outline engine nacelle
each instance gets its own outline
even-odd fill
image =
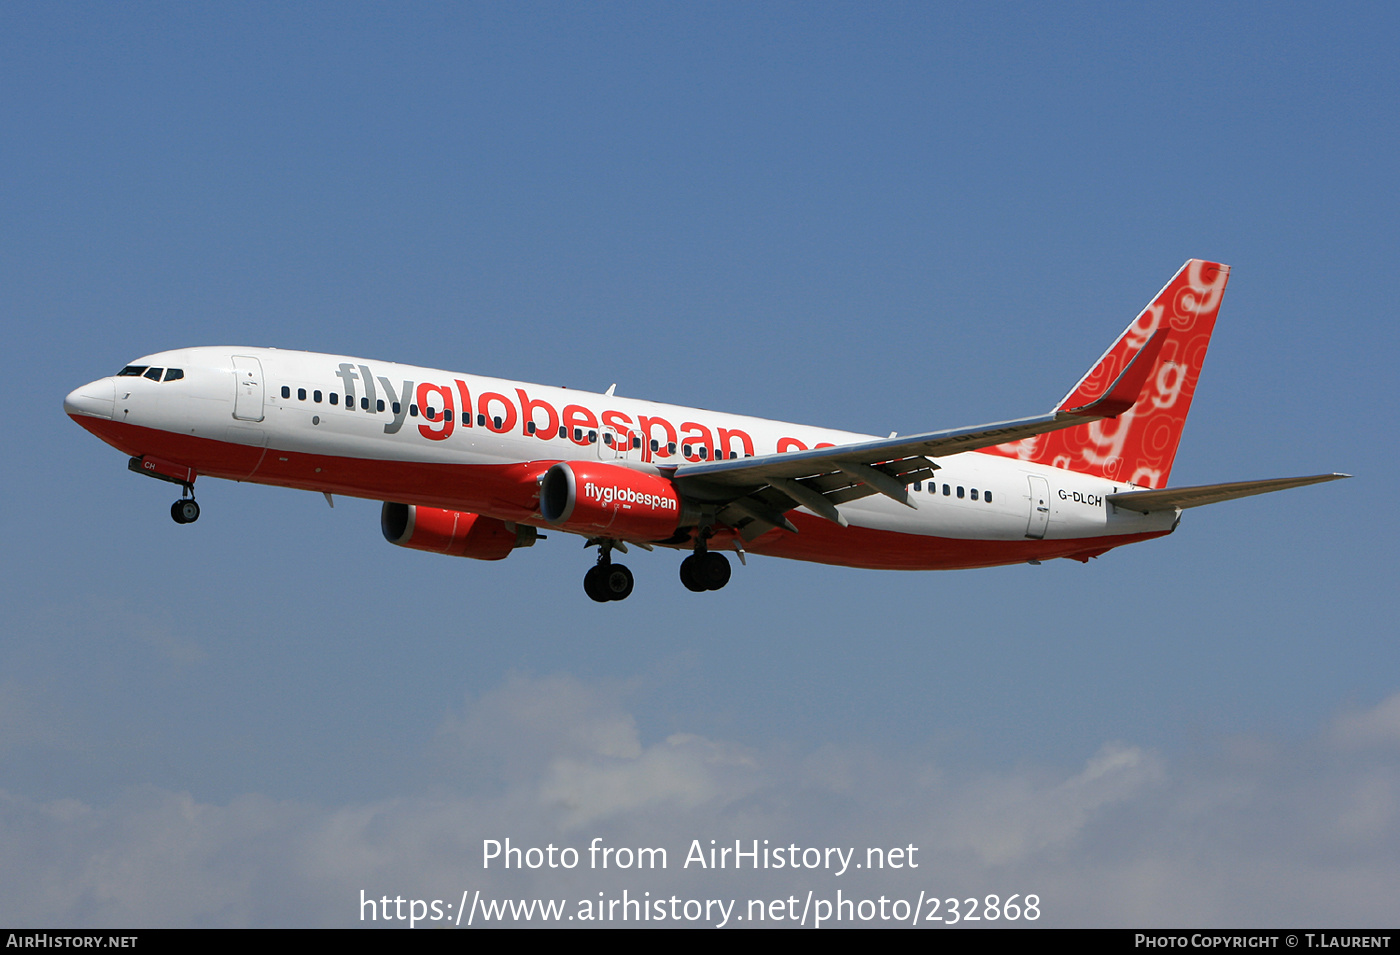
[[[399,546],[456,556],[485,560],[503,560],[514,548],[532,546],[539,534],[533,526],[507,522],[471,513],[428,507],[385,502],[381,511],[381,529],[386,540]]]
[[[582,461],[567,461],[552,466],[543,477],[540,490],[540,513],[545,521],[567,531],[592,536],[604,536],[637,541],[663,540],[674,535],[678,528],[694,521],[695,517],[683,503],[673,484],[661,476],[614,465]]]

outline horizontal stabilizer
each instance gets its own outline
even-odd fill
[[[1189,487],[1121,492],[1105,496],[1106,500],[1116,506],[1143,513],[1178,508],[1189,508],[1291,488],[1326,482],[1351,477],[1347,474],[1334,473],[1321,475],[1237,482]]]

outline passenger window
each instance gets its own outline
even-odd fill
[[[992,492],[988,490],[989,491],[984,492],[984,500],[987,504],[992,502]]]
[[[566,427],[562,426],[559,429],[559,438],[567,438],[568,433]]]
[[[658,439],[651,439],[650,444],[650,449],[653,453],[658,452],[660,447]]]
[[[944,483],[943,488],[943,495],[948,497],[951,493],[950,485]]]
[[[669,442],[667,446],[669,456],[670,455],[674,455],[676,452],[676,442]]]
[[[682,451],[685,456],[690,456],[692,452],[692,446],[687,443],[682,445]]]
[[[401,406],[400,402],[396,401],[392,403],[392,413],[396,416],[400,415],[402,406]]]
[[[596,443],[597,439],[597,432],[590,430],[588,433],[588,443],[591,444]]]
[[[386,408],[385,400],[379,399],[377,402],[376,407],[378,412],[384,412]]]
[[[345,407],[349,410],[353,410],[354,402],[353,395],[349,394],[345,394]]]
[[[532,435],[536,434],[537,427],[534,421],[529,421],[526,425],[527,433]]]
[[[632,449],[640,449],[642,445],[642,439],[640,435],[632,435]]]
[[[913,484],[913,489],[916,491],[922,491],[922,481],[914,481]]]
[[[701,446],[699,449],[699,455],[702,460],[708,460],[709,456],[709,450],[708,446]]]
[[[605,444],[610,447],[614,444],[613,437],[611,433],[604,433],[603,439]]]
[[[418,417],[420,412],[416,403],[411,403],[409,407],[409,415],[412,417]]]
[[[183,370],[178,368],[168,368],[165,373],[164,381],[170,381],[182,379],[184,376]]]
[[[956,490],[956,496],[959,500],[964,498],[964,490],[963,486],[958,486]]]
[[[298,395],[298,400],[305,401],[307,397],[307,392],[305,388],[299,388],[297,393]]]
[[[485,415],[483,414],[477,414],[477,427],[484,427],[486,422]]]
[[[369,402],[367,397],[361,397],[360,402],[360,406],[362,410],[369,410]]]
[[[319,390],[315,390],[313,393],[313,401],[319,404],[322,400],[322,392]]]
[[[499,432],[502,426],[502,418],[499,416],[493,416],[492,422],[493,424],[493,429]]]
[[[445,409],[443,413],[443,419],[445,422],[449,422],[453,420],[453,411],[450,409]]]
[[[339,393],[331,393],[329,396],[331,405],[338,405],[339,401]]]
[[[161,380],[163,369],[158,367],[151,367],[144,373],[144,377],[157,382]]]
[[[979,499],[978,489],[972,487],[970,494],[971,500],[976,501]]]
[[[289,399],[291,394],[289,386],[282,386],[280,390],[281,396],[285,399]]]

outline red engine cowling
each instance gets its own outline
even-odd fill
[[[381,511],[381,529],[386,540],[399,546],[456,556],[485,560],[503,560],[514,548],[532,546],[538,535],[535,527],[502,521],[472,513],[385,502]]]
[[[694,520],[672,483],[661,476],[601,463],[570,461],[554,465],[545,474],[541,482],[540,513],[545,521],[567,531],[593,536],[605,536],[637,541],[663,540],[674,535],[677,529]]]

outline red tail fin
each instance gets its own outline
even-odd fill
[[[1141,487],[1161,488],[1166,485],[1228,279],[1230,267],[1195,259],[1188,261],[1055,409],[1076,409],[1097,400],[1160,328],[1168,331],[1164,342],[1152,342],[1161,350],[1148,377],[1146,391],[1131,408],[1112,418],[990,448],[983,451],[1136,484]]]

